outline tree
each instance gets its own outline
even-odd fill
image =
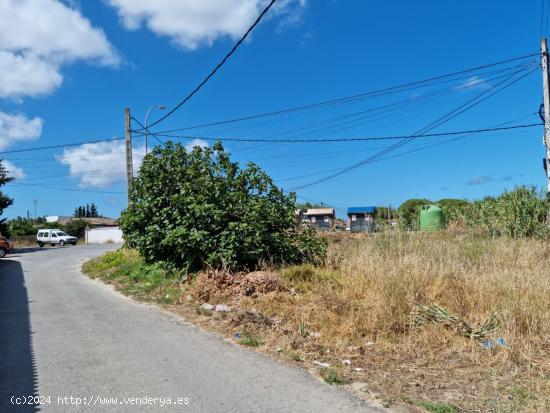
[[[265,264],[297,263],[323,259],[326,244],[309,228],[301,228],[294,218],[295,194],[285,194],[273,184],[272,179],[257,166],[251,163],[242,170],[236,162],[232,162],[220,142],[209,148],[194,148],[189,154],[182,145],[169,142],[163,147],[157,147],[145,157],[138,176],[133,180],[130,190],[130,204],[122,214],[120,223],[127,245],[138,249],[148,262],[161,261],[168,265],[191,271],[210,266],[237,269],[253,269]]]
[[[4,210],[13,204],[13,199],[9,197],[2,192],[0,192],[0,218],[3,214]],[[0,187],[4,185],[13,180],[13,177],[8,176],[8,172],[5,168],[1,159],[0,162]],[[2,235],[9,236],[9,228],[6,224],[6,218],[2,218],[4,219],[0,219],[0,231]]]
[[[78,218],[91,217],[100,217],[97,207],[94,202],[90,204],[86,204],[85,206],[78,206],[75,210],[73,216]]]
[[[98,217],[98,211],[96,206],[93,202],[90,207],[90,216],[93,217]]]

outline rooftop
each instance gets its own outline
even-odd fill
[[[348,210],[348,214],[364,213],[368,213],[372,214],[376,212],[376,207],[372,206],[367,206],[369,207],[349,207]]]
[[[313,208],[307,210],[306,215],[333,215],[336,213],[335,212],[334,208]]]

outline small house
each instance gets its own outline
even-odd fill
[[[350,232],[375,232],[375,219],[376,208],[372,206],[368,207],[348,207],[348,223]]]
[[[334,208],[312,208],[308,209],[305,215],[310,226],[316,229],[320,230],[327,231],[331,229],[333,225],[335,217],[335,212]]]

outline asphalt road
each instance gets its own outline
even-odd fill
[[[124,297],[99,282],[89,279],[79,271],[82,262],[115,247],[111,246],[85,246],[21,250],[0,261],[0,412],[24,412],[41,411],[52,412],[99,411],[256,412],[377,412],[338,388],[319,382],[305,372],[230,343],[221,338],[186,324],[178,317]],[[44,402],[39,408],[28,404],[16,406],[12,402],[22,402],[22,398]]]

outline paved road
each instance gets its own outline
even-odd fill
[[[149,306],[137,303],[82,275],[79,270],[82,262],[115,247],[111,246],[78,246],[72,247],[22,250],[0,261],[0,412],[25,412],[38,411],[31,405],[16,407],[10,404],[10,396],[51,396],[39,411],[54,412],[96,411],[263,412],[376,412],[341,390],[319,382],[301,370],[281,364],[267,357],[236,346],[214,335],[185,324],[177,317]],[[138,397],[135,403],[144,402],[144,397],[158,398],[155,405],[125,405],[124,398]],[[161,407],[162,400],[167,398],[182,404]],[[94,406],[84,405],[84,397],[88,404],[92,398]],[[109,402],[115,405],[100,404]]]

